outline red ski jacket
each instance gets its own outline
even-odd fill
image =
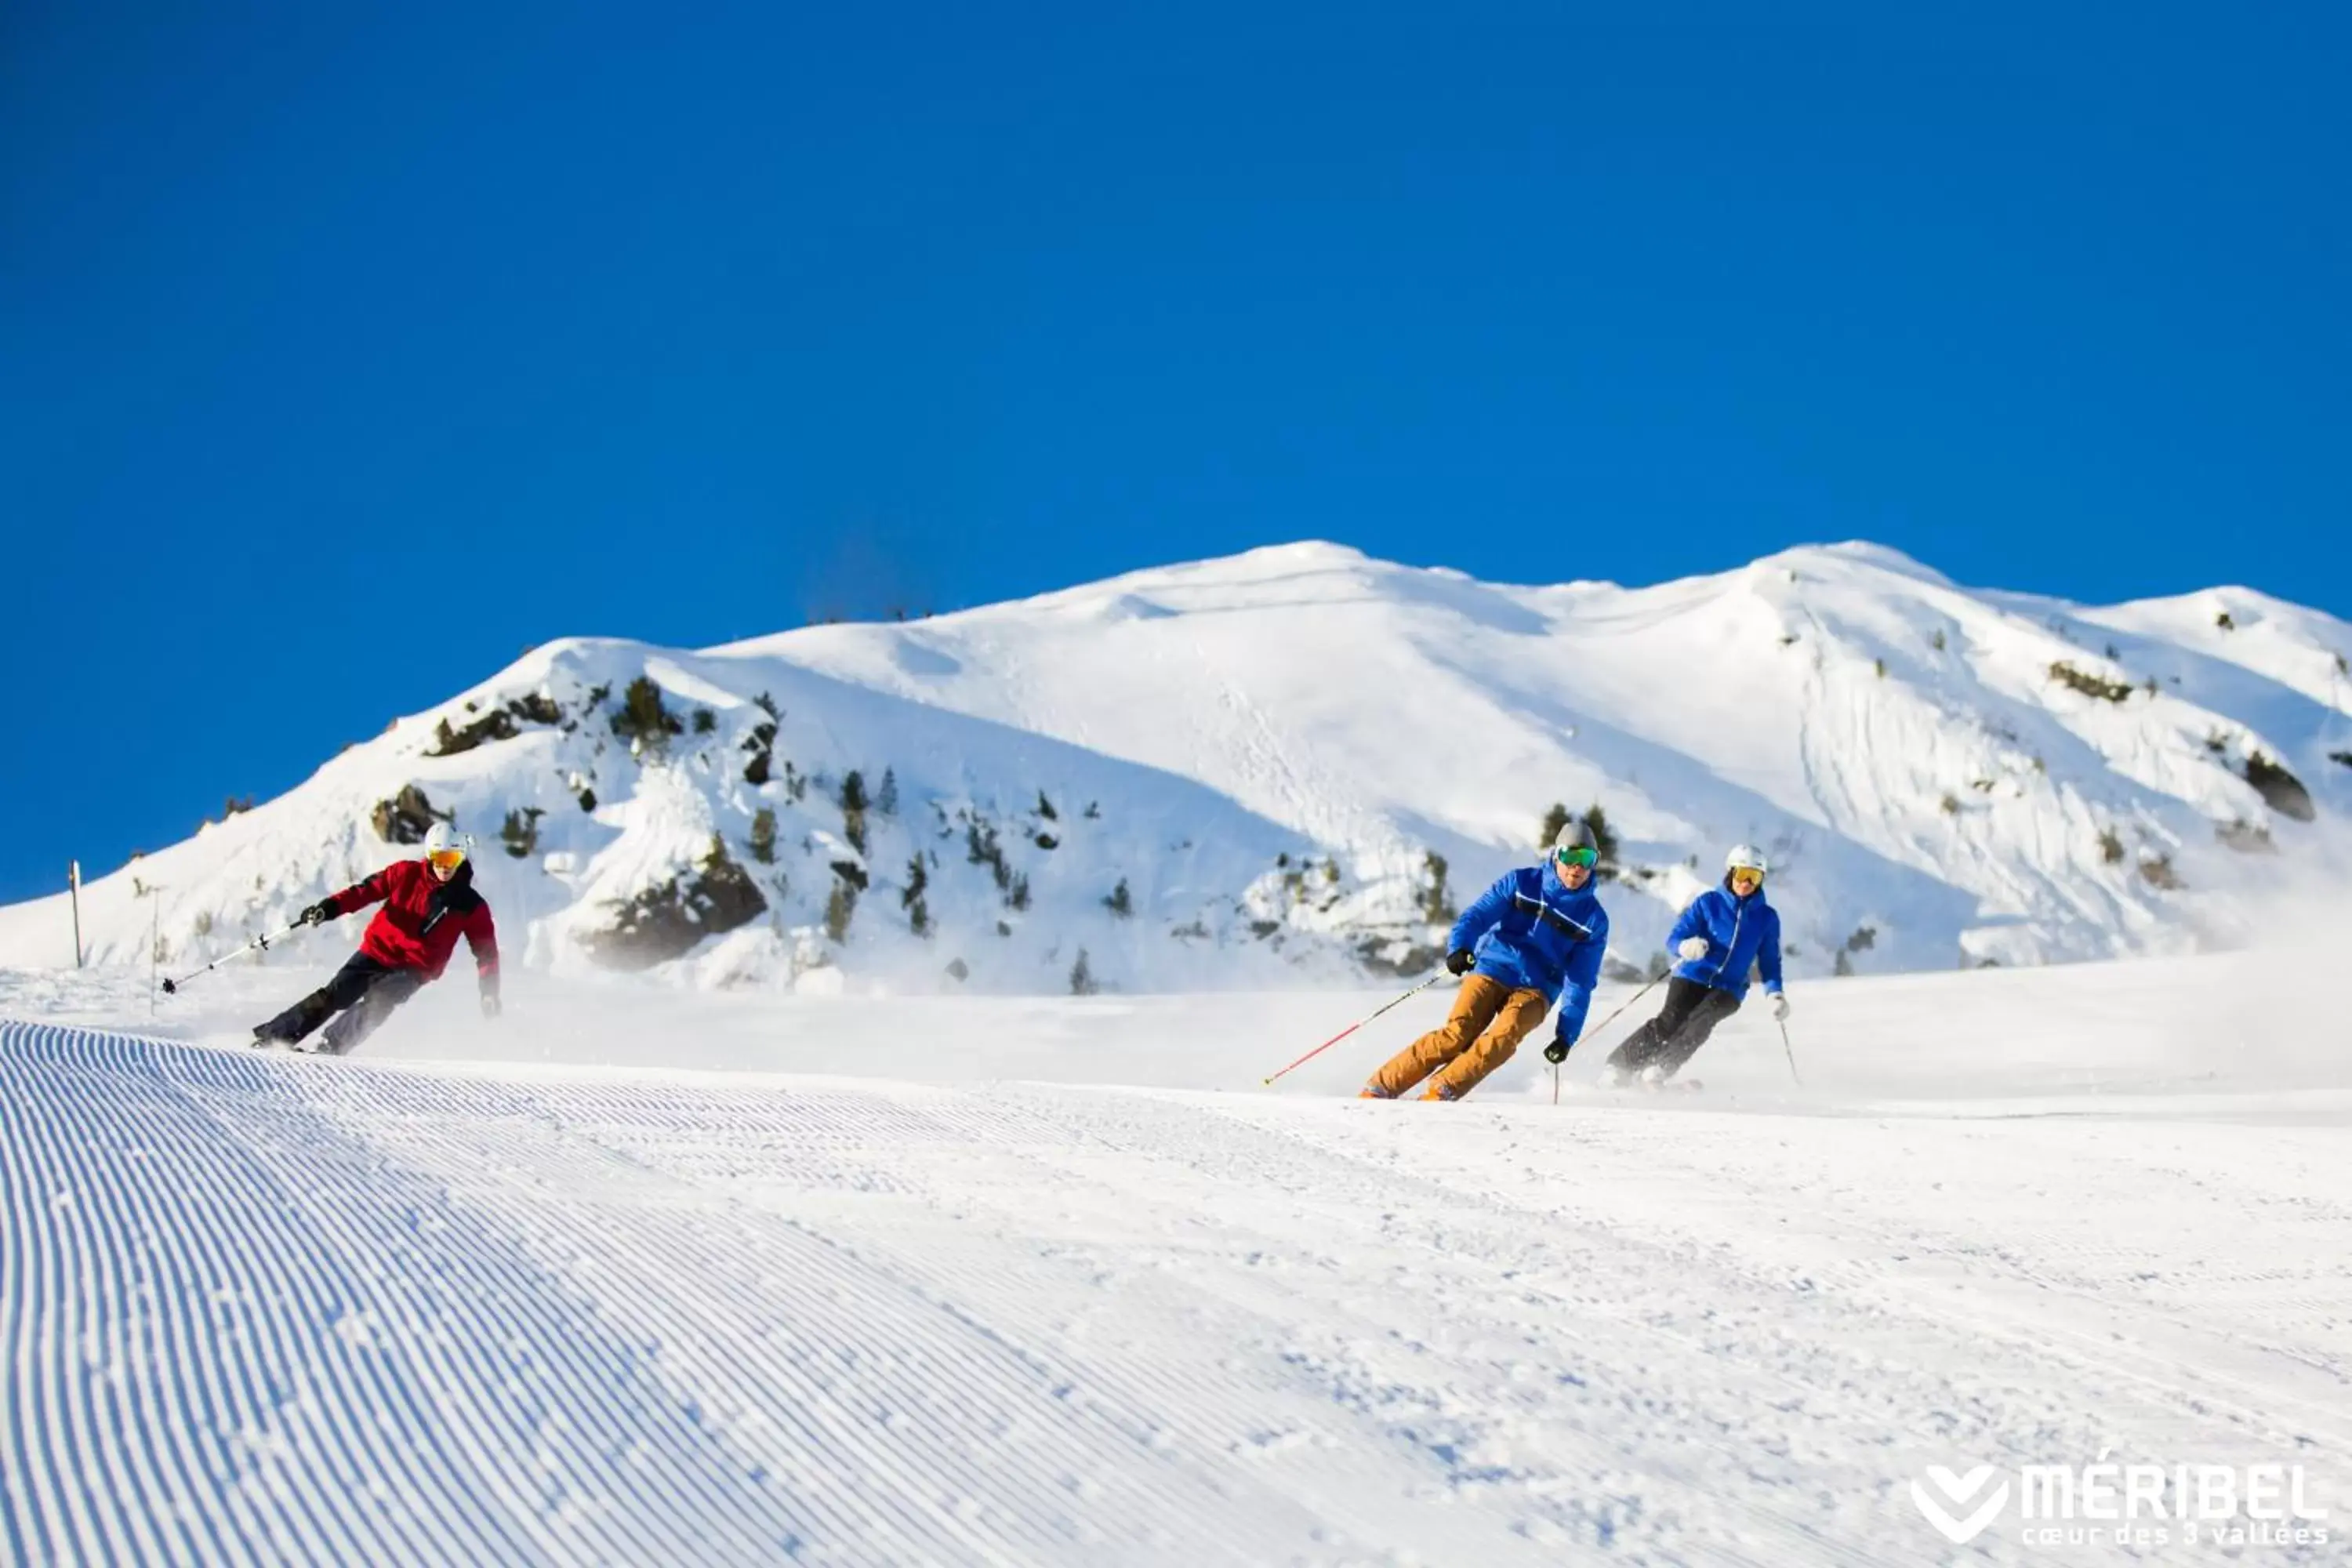
[[[423,970],[429,979],[437,979],[446,967],[462,933],[475,954],[481,987],[488,993],[497,989],[499,958],[494,921],[488,905],[471,886],[472,868],[468,862],[446,883],[436,879],[425,859],[394,863],[326,900],[336,918],[381,900],[384,903],[363,933],[360,951],[389,967]]]

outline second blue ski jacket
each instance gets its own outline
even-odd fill
[[[1665,942],[1669,953],[1685,940],[1695,935],[1706,938],[1710,949],[1704,958],[1677,963],[1672,974],[1744,998],[1751,964],[1758,966],[1767,994],[1778,994],[1782,988],[1780,921],[1760,888],[1743,900],[1734,895],[1727,886],[1718,886],[1696,897],[1676,921]]]

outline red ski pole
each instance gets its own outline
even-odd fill
[[[1268,1086],[1401,1004],[1449,975],[1442,967],[1418,984],[1264,1079],[1263,1083]]]

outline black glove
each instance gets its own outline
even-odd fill
[[[1555,1065],[1564,1062],[1571,1047],[1566,1040],[1556,1038],[1544,1048],[1543,1054],[1546,1060]]]
[[[299,914],[296,922],[298,926],[321,925],[338,917],[331,900],[324,900],[305,908]]]
[[[1468,950],[1457,950],[1448,954],[1444,965],[1452,975],[1459,976],[1468,973],[1475,965],[1475,954]]]
[[[480,994],[480,1005],[482,1015],[486,1019],[494,1019],[500,1016],[501,1008],[501,1001],[498,992],[485,989]]]

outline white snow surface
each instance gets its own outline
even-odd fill
[[[1792,973],[1874,973],[2179,952],[2244,942],[2296,878],[2325,887],[2348,867],[2331,832],[2352,805],[2352,626],[2242,588],[2105,608],[1958,585],[1896,552],[1865,543],[1798,548],[1725,574],[1632,590],[1603,583],[1509,587],[1309,542],[1145,572],[1024,601],[901,623],[814,626],[695,653],[611,639],[562,640],[330,761],[299,788],[93,881],[82,893],[83,941],[94,961],[195,968],[401,854],[373,825],[373,808],[411,784],[479,840],[478,872],[519,964],[576,974],[631,901],[693,882],[717,845],[757,889],[759,909],[739,926],[692,909],[679,945],[639,956],[673,985],[853,995],[1068,993],[1076,974],[1126,994],[1342,985],[1428,968],[1451,910],[1532,852],[1546,807],[1602,805],[1622,840],[1622,878],[1606,886],[1616,962],[1643,971],[1672,917],[1740,840],[1769,849]],[[63,895],[0,910],[0,963],[68,962],[73,924]],[[680,732],[633,744],[614,729],[629,684],[651,679]],[[516,732],[453,752],[439,739],[503,711]],[[842,803],[853,770],[872,804],[858,822]],[[346,939],[337,932],[296,944],[313,962]],[[772,860],[754,848],[762,812],[773,825]]]
[[[1457,1106],[1346,1099],[1377,1061],[1444,1015],[1443,989],[1417,998],[1267,1089],[1265,1075],[1388,997],[1380,992],[1042,999],[692,994],[643,982],[517,975],[501,1021],[479,1020],[463,983],[430,987],[352,1060],[254,1053],[224,1043],[325,973],[276,957],[151,1000],[141,970],[0,972],[0,1540],[10,1561],[992,1563],[2337,1563],[2352,1517],[2352,1058],[2329,982],[2340,931],[2306,951],[1827,981],[1798,990],[1795,1083],[1769,1016],[1751,1005],[1696,1059],[1701,1094],[1612,1096],[1588,1080],[1643,1005],[1571,1057],[1562,1101],[1532,1049]],[[1948,1545],[1910,1500],[1927,1466],[2084,1465],[2300,1464],[2322,1540],[2232,1550],[2026,1545],[2015,1507],[1965,1549]]]

